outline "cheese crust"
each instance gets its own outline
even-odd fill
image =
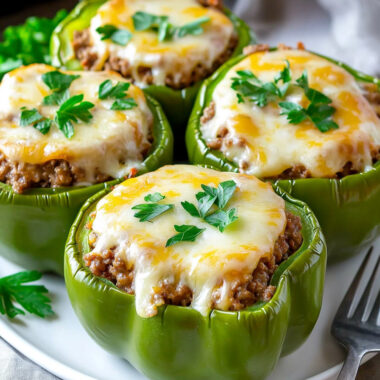
[[[157,307],[164,302],[157,295],[163,284],[173,284],[192,291],[191,307],[206,315],[212,306],[227,311],[231,306],[230,292],[236,280],[251,274],[256,268],[261,259],[271,256],[278,238],[284,231],[287,223],[284,200],[276,194],[270,184],[262,182],[254,177],[241,174],[219,172],[194,166],[176,165],[164,167],[154,172],[130,179],[119,185],[97,204],[91,228],[96,237],[91,255],[100,255],[111,250],[116,257],[126,263],[129,269],[133,271],[137,313],[145,318],[157,314]],[[217,187],[220,182],[231,180],[236,182],[237,188],[227,207],[237,209],[238,219],[222,233],[216,228],[208,224],[200,218],[193,217],[181,207],[181,202],[187,201],[196,203],[195,194],[201,191],[201,184]],[[156,191],[167,197],[159,203],[174,204],[174,208],[149,222],[139,222],[132,207],[145,202],[143,197]],[[174,225],[193,225],[205,229],[194,242],[183,242],[165,248],[166,241],[175,234]],[[213,296],[217,289],[217,301]]]
[[[101,70],[108,67],[120,72],[126,77],[130,77],[137,85],[167,85],[174,88],[184,88],[209,75],[221,64],[229,58],[237,42],[237,38],[233,23],[221,10],[211,7],[202,6],[197,0],[111,0],[102,5],[92,19],[88,30],[78,34],[74,40],[74,49],[85,68],[90,68],[94,70]],[[135,31],[132,16],[139,11],[145,12],[160,16],[169,16],[169,22],[176,26],[181,26],[193,22],[202,17],[209,17],[210,21],[202,25],[203,33],[196,35],[188,35],[182,38],[176,37],[170,41],[159,41],[157,32],[149,30],[141,31]],[[109,39],[101,40],[101,36],[95,29],[105,25],[112,25],[120,29],[125,29],[131,32],[133,36],[124,47],[114,43]]]
[[[62,72],[81,76],[74,80],[69,88],[70,96],[84,94],[84,100],[93,103],[94,107],[90,111],[93,117],[88,123],[80,122],[74,123],[74,136],[68,140],[54,123],[49,132],[44,135],[31,125],[25,126],[20,126],[21,107],[31,109],[36,108],[42,116],[53,120],[59,106],[55,105],[43,105],[43,98],[52,92],[42,80],[42,74],[56,70],[50,66],[37,64],[18,68],[4,77],[0,85],[0,97],[2,101],[0,105],[0,152],[7,162],[15,167],[22,165],[27,165],[31,168],[58,160],[64,161],[81,172],[80,181],[74,185],[86,185],[98,182],[99,172],[105,178],[119,178],[127,175],[132,168],[139,168],[150,145],[149,141],[153,123],[153,116],[148,106],[144,93],[140,89],[133,85],[129,87],[127,95],[135,100],[138,106],[129,110],[115,111],[110,109],[114,99],[99,100],[98,95],[99,85],[109,78],[115,86],[118,81],[127,82],[119,75],[112,72]]]
[[[248,56],[233,67],[218,84],[213,93],[211,108],[208,108],[202,120],[201,131],[206,143],[212,148],[219,149],[244,172],[263,178],[284,177],[284,173],[290,175],[323,178],[333,178],[348,174],[370,170],[380,150],[380,121],[374,108],[365,97],[361,88],[352,75],[332,62],[304,50],[281,49],[276,51],[256,52]],[[323,133],[316,128],[310,120],[306,120],[296,125],[288,123],[286,115],[280,115],[280,108],[276,102],[271,102],[266,106],[261,108],[250,102],[239,103],[235,92],[231,87],[231,78],[236,76],[237,70],[250,70],[263,82],[273,81],[275,77],[285,66],[285,60],[289,61],[293,81],[300,76],[305,69],[308,75],[310,88],[316,89],[332,99],[332,105],[336,110],[332,118],[340,127]],[[288,101],[307,107],[308,102],[302,89],[293,86],[282,101]]]

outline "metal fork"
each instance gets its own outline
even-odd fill
[[[361,360],[365,354],[369,352],[380,351],[380,327],[377,322],[380,308],[380,290],[373,287],[376,279],[376,273],[380,263],[380,255],[378,258],[371,275],[360,300],[355,310],[350,310],[355,296],[358,291],[359,284],[374,249],[370,248],[344,298],[338,310],[332,325],[331,332],[334,337],[348,350],[348,354],[337,380],[344,380],[355,379]],[[365,320],[365,311],[369,301],[371,290],[377,294],[376,299],[368,317]]]

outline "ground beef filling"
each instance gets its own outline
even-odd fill
[[[40,188],[73,186],[73,184],[82,182],[85,180],[84,171],[80,168],[75,166],[64,160],[52,160],[40,165],[8,161],[5,155],[0,152],[0,181],[10,185],[16,193],[23,193],[26,189],[38,187]],[[111,178],[110,177],[98,171],[95,175],[95,183],[103,182]]]
[[[302,229],[301,221],[299,217],[287,212],[287,224],[284,233],[277,239],[272,254],[261,258],[256,269],[252,273],[241,276],[232,282],[229,296],[230,310],[234,311],[243,309],[259,301],[269,301],[272,297],[275,291],[276,287],[270,284],[271,278],[278,266],[292,254],[298,250],[303,241],[301,229]],[[84,256],[85,265],[89,268],[94,275],[105,278],[127,293],[134,294],[134,268],[114,254],[114,250],[111,249],[101,254],[93,253],[89,253]],[[171,283],[165,280],[160,284],[159,288],[153,297],[153,301],[156,306],[167,304],[185,306],[189,306],[192,301],[192,291],[187,285]],[[222,280],[215,288],[212,295],[212,308],[217,310],[222,286]],[[91,249],[93,249],[96,241],[97,236],[91,231],[89,241]],[[86,227],[91,229],[91,223]]]
[[[174,89],[181,89],[189,87],[201,80],[209,76],[224,63],[230,58],[234,51],[238,42],[238,37],[235,33],[231,38],[226,49],[217,58],[210,66],[202,62],[200,62],[193,68],[189,75],[175,76],[172,74],[168,74],[165,79],[165,85]],[[120,58],[111,54],[104,65],[104,69],[116,71],[126,78],[133,82],[138,81],[148,85],[154,84],[154,78],[152,74],[153,67],[145,66],[141,66],[137,67],[137,78],[134,77],[134,69],[126,58]],[[76,58],[80,61],[82,66],[87,70],[92,70],[96,67],[98,59],[97,53],[93,51],[90,34],[88,28],[80,31],[75,31],[72,44]],[[199,0],[200,5],[222,9],[222,0]]]
[[[207,142],[207,146],[211,149],[216,150],[220,150],[223,148],[230,148],[235,147],[244,148],[248,145],[246,141],[243,137],[235,138],[230,137],[228,128],[224,126],[221,126],[217,134],[216,138]],[[288,168],[277,176],[265,178],[266,179],[291,179],[310,178],[312,177],[310,172],[304,165],[296,165],[296,166]],[[331,178],[338,179],[342,178],[346,176],[359,173],[359,171],[353,168],[352,162],[348,161],[339,172],[338,172]],[[202,125],[211,120],[215,115],[215,103],[212,101],[204,110],[200,120]],[[380,160],[380,148],[372,150],[372,162],[374,164]],[[243,161],[239,163],[239,169],[244,172],[249,168],[249,162]],[[374,98],[378,99],[378,104],[379,112],[376,113],[380,116],[380,94],[378,91],[375,95],[370,95]]]

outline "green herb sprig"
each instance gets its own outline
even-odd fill
[[[150,221],[160,215],[174,208],[174,204],[160,204],[156,202],[165,199],[165,196],[159,193],[155,193],[145,196],[144,199],[145,201],[151,203],[141,204],[132,207],[132,210],[138,210],[138,212],[134,214],[134,217],[138,218],[140,222]]]
[[[181,242],[186,241],[190,242],[194,242],[196,239],[205,229],[201,229],[196,226],[192,225],[174,225],[174,228],[178,233],[167,240],[166,247],[168,247]]]
[[[112,81],[108,79],[101,83],[99,87],[98,94],[99,99],[103,100],[110,98],[116,99],[111,106],[111,110],[129,110],[137,106],[137,104],[133,98],[126,98],[128,90],[131,84],[127,82],[119,82],[113,87]]]
[[[72,82],[76,79],[80,78],[80,75],[70,75],[64,74],[58,71],[51,71],[42,75],[42,80],[48,87],[53,93],[44,97],[43,102],[44,105],[59,105],[66,101],[70,96],[68,90]]]
[[[21,110],[20,122],[20,126],[26,126],[31,125],[40,132],[44,135],[48,133],[51,127],[52,121],[42,116],[36,108],[30,109],[23,107]]]
[[[236,220],[238,219],[235,208],[225,211],[224,209],[233,195],[236,189],[236,185],[235,181],[231,180],[220,183],[217,188],[201,184],[201,186],[204,191],[196,194],[196,198],[198,203],[198,207],[187,201],[181,202],[182,207],[192,216],[201,218],[206,222],[211,225],[218,228],[220,232],[224,232],[225,228]],[[208,213],[213,205],[216,205],[218,209],[210,214]]]
[[[176,37],[178,38],[182,38],[188,35],[201,35],[204,31],[202,25],[210,21],[210,17],[201,17],[194,21],[178,27],[170,23],[168,16],[161,16],[152,14],[145,12],[140,11],[135,13],[132,17],[134,25],[135,30],[140,31],[147,30],[151,30],[157,32],[159,41],[168,41],[172,40]]]
[[[0,314],[5,315],[12,319],[19,315],[25,315],[25,311],[43,318],[53,315],[54,313],[50,305],[51,301],[45,294],[49,292],[43,285],[23,285],[23,284],[36,281],[40,279],[42,275],[36,271],[25,271],[1,278],[0,279]],[[21,309],[15,306],[15,303],[19,304],[24,310]]]
[[[123,46],[127,45],[127,43],[131,40],[132,36],[131,32],[125,29],[120,29],[111,24],[108,24],[101,26],[96,29],[96,32],[102,35],[101,40],[105,40],[109,39],[116,44]]]
[[[287,120],[292,124],[298,124],[309,118],[317,128],[322,132],[326,132],[330,130],[339,128],[337,124],[330,118],[336,112],[335,108],[331,106],[332,100],[322,93],[309,87],[307,72],[305,70],[302,75],[295,81],[294,85],[302,88],[310,103],[306,109],[297,103],[282,101],[278,103],[281,108],[280,115],[287,115]],[[289,62],[286,60],[286,65],[282,71],[276,75],[273,82],[269,82],[263,83],[251,70],[245,70],[237,71],[238,76],[232,78],[231,88],[235,90],[238,99],[238,103],[243,103],[247,100],[254,103],[260,107],[265,107],[269,102],[276,101],[285,97],[291,84],[292,79]],[[283,84],[279,85],[280,81]]]
[[[310,103],[306,109],[296,103],[288,102],[280,102],[279,104],[281,108],[281,115],[287,115],[287,120],[292,124],[297,124],[309,118],[317,128],[322,132],[326,132],[332,129],[337,129],[340,127],[330,117],[336,112],[335,108],[331,106],[332,100],[322,93],[309,87],[307,72],[305,70],[301,77],[296,80],[298,86],[303,89],[306,96],[309,99]]]
[[[84,122],[89,122],[93,116],[88,110],[94,107],[93,103],[87,101],[83,101],[84,95],[80,94],[81,95],[75,95],[71,97],[61,104],[60,108],[57,111],[55,119],[55,122],[59,128],[67,138],[71,138],[74,134],[74,129],[73,122],[77,123],[78,119]]]

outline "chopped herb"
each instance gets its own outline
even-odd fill
[[[182,38],[188,35],[198,35],[202,34],[204,30],[202,26],[201,25],[210,21],[210,17],[201,17],[196,20],[192,22],[186,24],[182,26],[177,28],[177,37]]]
[[[195,217],[201,217],[200,213],[194,204],[191,203],[187,201],[183,201],[185,202],[181,202],[182,207],[192,216]]]
[[[133,98],[124,98],[128,95],[126,93],[130,87],[130,83],[126,82],[118,82],[114,87],[111,80],[106,80],[100,84],[98,92],[98,97],[103,100],[108,98],[112,98],[116,99],[112,105],[110,110],[128,110],[133,108],[137,106],[137,104]]]
[[[194,242],[195,240],[205,229],[201,229],[193,225],[174,225],[175,229],[178,233],[167,240],[166,247],[168,247],[183,241]]]
[[[209,224],[214,226],[218,228],[220,232],[224,232],[225,228],[239,218],[236,215],[236,210],[237,209],[233,208],[227,211],[221,210],[219,210],[205,217],[205,221]]]
[[[43,102],[44,105],[60,105],[70,98],[70,94],[68,90],[66,89],[67,90],[58,91],[54,92],[51,94],[44,97]]]
[[[140,222],[142,222],[149,221],[162,214],[168,211],[174,207],[174,205],[170,204],[160,205],[162,204],[154,203],[148,203],[146,204],[140,204],[133,207],[132,206],[132,210],[139,210],[138,212],[134,214],[134,217],[138,218]]]
[[[169,21],[168,16],[161,16],[152,14],[145,12],[140,11],[135,13],[132,17],[134,25],[135,30],[140,31],[147,30],[151,30],[158,33],[158,37],[159,41],[164,41],[171,40],[175,37],[182,38],[188,35],[197,35],[202,34],[204,30],[201,25],[211,20],[209,17],[202,17],[194,21],[179,27],[173,26]]]
[[[132,37],[132,33],[129,31],[125,29],[119,29],[113,25],[109,24],[96,28],[97,32],[102,35],[101,40],[104,40],[109,39],[113,42],[119,45],[124,46],[130,41]]]
[[[72,75],[64,74],[58,71],[52,71],[46,73],[42,75],[42,79],[43,81],[49,88],[50,89],[54,91],[60,91],[68,89],[73,81],[76,79],[80,78],[80,75]]]
[[[21,111],[20,122],[20,126],[26,126],[31,125],[43,119],[44,117],[39,113],[37,109],[34,108],[29,110],[30,109],[22,108]]]
[[[128,98],[124,99],[118,99],[112,104],[111,109],[112,110],[128,110],[132,109],[137,106],[137,104],[133,98]]]
[[[74,134],[73,122],[78,122],[78,119],[84,122],[88,122],[93,116],[88,110],[94,107],[93,103],[87,101],[83,101],[84,96],[82,94],[78,95],[75,95],[66,100],[64,103],[62,103],[56,114],[55,121],[58,127],[63,133],[67,138],[71,138]]]
[[[231,209],[227,211],[223,210],[226,206],[236,190],[236,185],[235,181],[231,180],[229,181],[225,181],[219,184],[217,188],[201,184],[201,186],[204,191],[196,194],[196,198],[198,202],[198,208],[193,204],[187,201],[181,203],[183,208],[192,216],[202,218],[209,224],[218,228],[222,233],[226,227],[238,218],[236,215],[236,209]],[[219,209],[211,214],[207,215],[214,203]]]
[[[158,192],[154,192],[156,193],[149,194],[143,198],[147,202],[157,202],[161,200],[165,199],[165,196],[164,196]]]
[[[291,102],[280,102],[279,104],[282,109],[280,115],[287,115],[287,120],[292,124],[298,124],[308,118],[309,118],[320,131],[324,133],[332,129],[339,129],[338,125],[330,118],[335,112],[335,108],[328,104],[332,103],[332,101],[329,97],[318,91],[309,87],[307,73],[305,70],[302,75],[296,81],[298,86],[304,90],[306,96],[311,102],[306,109],[299,105]]]
[[[37,109],[31,109],[29,110],[25,108],[22,108],[21,111],[20,122],[20,126],[26,126],[31,125],[36,129],[40,131],[44,135],[48,133],[51,127],[52,122],[51,120],[46,118],[39,113]]]
[[[49,292],[44,286],[38,285],[22,285],[25,283],[36,281],[40,279],[42,275],[36,271],[25,271],[1,278],[0,279],[0,314],[6,315],[10,318],[14,318],[18,315],[25,315],[25,311],[43,318],[54,314],[50,305],[51,300],[45,294]],[[14,305],[15,302],[19,304],[24,310],[19,308]]]
[[[45,135],[46,134],[49,132],[52,124],[52,120],[48,119],[45,119],[33,124],[33,127],[39,131],[43,134]]]

